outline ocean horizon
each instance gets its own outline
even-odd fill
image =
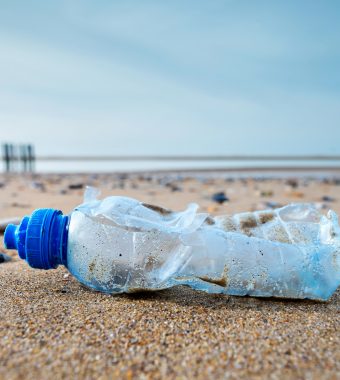
[[[233,157],[191,157],[135,157],[131,156],[125,157],[102,157],[98,156],[94,157],[38,157],[35,162],[35,173],[94,173],[117,172],[171,171],[191,171],[207,170],[226,171],[273,171],[277,170],[281,171],[323,171],[328,170],[333,171],[340,170],[340,158],[322,156],[318,157],[262,157],[260,156],[250,159],[245,156]],[[21,163],[17,159],[14,163],[12,172],[21,172]],[[1,171],[5,172],[5,166],[3,162]]]

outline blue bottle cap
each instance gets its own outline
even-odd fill
[[[30,217],[24,217],[19,226],[12,225],[8,225],[5,231],[4,238],[5,247],[9,249],[17,249],[20,258],[25,259],[31,267],[41,269],[50,269],[55,268],[60,264],[67,265],[67,248],[68,226],[69,217],[62,214],[61,211],[53,209],[36,209]]]

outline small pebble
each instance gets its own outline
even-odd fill
[[[288,179],[286,182],[286,184],[292,188],[296,189],[297,188],[299,184],[297,179]]]
[[[222,204],[227,201],[229,201],[229,199],[225,194],[224,192],[218,192],[212,195],[212,200],[217,203]]]
[[[29,208],[30,206],[30,205],[17,202],[13,202],[12,204],[11,202],[11,207],[22,208]]]
[[[272,209],[279,208],[283,206],[279,203],[274,201],[268,201],[270,202],[265,202],[265,206]]]
[[[4,253],[0,252],[0,264],[7,262],[12,260],[12,258]]]
[[[70,190],[83,189],[84,185],[83,183],[79,183],[77,184],[70,184],[68,187]]]
[[[182,191],[182,188],[177,185],[178,184],[172,183],[167,183],[165,186],[169,188],[171,188],[169,189],[173,192],[179,191]]]
[[[126,173],[121,173],[118,175],[118,179],[123,181],[128,179],[128,174]]]
[[[323,196],[322,199],[322,201],[327,202],[334,202],[335,200],[335,198],[328,196]]]
[[[275,193],[271,190],[267,190],[265,191],[261,191],[260,195],[262,196],[260,197],[272,197],[274,194]]]

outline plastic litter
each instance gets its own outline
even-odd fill
[[[127,197],[113,196],[98,201],[98,190],[88,187],[83,203],[67,216],[55,209],[38,209],[29,217],[25,217],[19,226],[9,225],[5,232],[4,240],[7,248],[18,250],[19,256],[34,268],[51,269],[63,264],[83,284],[89,288],[108,293],[151,291],[182,285],[211,293],[221,293],[240,296],[304,298],[326,300],[332,295],[340,284],[340,231],[337,215],[331,210],[325,216],[311,204],[292,204],[278,209],[238,214],[231,216],[212,217],[204,213],[197,213],[198,205],[190,204],[184,212],[174,212],[157,206],[149,205]]]

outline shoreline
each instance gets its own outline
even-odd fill
[[[8,173],[4,172],[0,172],[0,176],[7,177],[23,176],[27,177],[34,176],[66,176],[66,177],[82,175],[112,176],[119,175],[135,176],[142,175],[157,175],[155,176],[168,175],[185,174],[189,176],[192,175],[225,175],[231,174],[234,178],[238,178],[236,173],[240,173],[240,178],[247,175],[251,178],[265,174],[266,177],[271,178],[286,178],[290,175],[301,177],[307,176],[312,178],[316,178],[322,176],[330,177],[335,176],[340,176],[340,167],[324,166],[315,166],[311,167],[301,166],[292,166],[290,167],[286,166],[284,167],[252,167],[230,168],[193,168],[165,169],[151,169],[147,170],[143,169],[137,170],[129,170],[95,171],[57,171],[13,172]]]

